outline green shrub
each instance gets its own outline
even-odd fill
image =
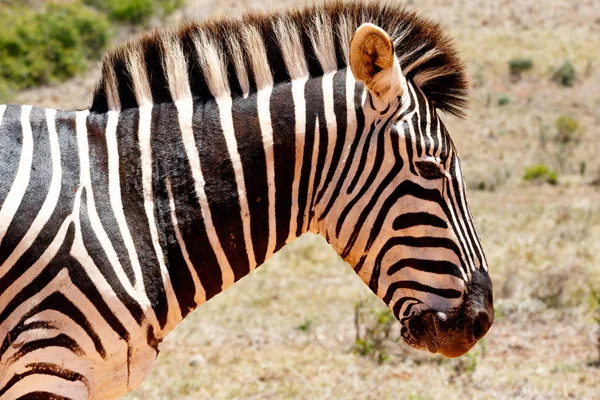
[[[555,185],[558,183],[558,179],[556,171],[550,169],[546,166],[542,164],[539,164],[526,168],[524,174],[523,179],[527,181],[543,182]]]
[[[142,24],[146,22],[153,16],[163,17],[170,14],[183,5],[184,0],[83,0],[85,4],[107,13],[112,20],[128,22],[134,24]]]
[[[511,75],[519,75],[523,72],[530,70],[533,66],[533,63],[531,59],[513,59],[509,61],[509,70]]]
[[[593,313],[593,317],[597,325],[596,339],[597,353],[597,357],[598,357],[596,361],[592,363],[595,367],[600,367],[600,292],[596,291],[593,286],[588,283],[590,290],[590,307]]]
[[[572,117],[566,115],[562,115],[555,121],[555,125],[557,129],[557,134],[556,139],[559,143],[563,144],[574,143],[578,142],[580,138],[581,129],[578,121]]]
[[[85,69],[86,58],[97,58],[109,40],[109,24],[105,17],[92,10],[84,8],[77,2],[58,5],[51,4],[35,13],[25,8],[6,8],[0,12],[0,24],[3,28],[0,32],[0,97],[7,97],[10,92],[51,82],[60,81],[73,76]]]
[[[501,95],[498,99],[498,104],[499,106],[503,106],[509,104],[511,100],[509,96],[507,95]]]
[[[570,62],[566,61],[562,66],[555,71],[552,77],[552,80],[559,84],[563,86],[569,87],[573,86],[575,81],[576,73],[574,66]]]
[[[364,302],[358,302],[355,306],[355,337],[354,352],[362,356],[373,357],[380,365],[389,359],[388,353],[390,345],[397,343],[400,339],[394,334],[397,330],[397,321],[391,311],[387,308],[375,310],[370,309],[364,310]]]

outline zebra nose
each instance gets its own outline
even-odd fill
[[[479,340],[487,333],[493,322],[493,315],[487,310],[482,310],[477,313],[474,319],[473,324],[473,335],[475,340]]]

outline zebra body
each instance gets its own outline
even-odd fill
[[[306,232],[321,233],[402,322],[404,340],[413,346],[454,356],[466,352],[490,326],[491,290],[485,260],[467,209],[458,159],[436,109],[458,110],[451,104],[460,104],[460,84],[454,89],[455,102],[432,104],[424,88],[436,80],[430,68],[408,80],[400,54],[372,81],[344,63],[352,63],[350,40],[325,10],[315,9],[312,34],[289,22],[299,16],[283,16],[273,22],[268,32],[260,22],[247,21],[247,25],[234,33],[220,45],[206,28],[150,38],[108,57],[92,108],[82,111],[58,111],[27,106],[0,106],[0,341],[0,398],[116,398],[140,385],[155,360],[160,342],[188,313],[259,266],[285,244]],[[371,18],[361,14],[345,20],[349,33]],[[467,333],[457,320],[474,319]],[[428,61],[414,56],[408,70]],[[280,67],[273,66],[273,51],[280,57]],[[331,16],[354,9],[330,9]],[[404,13],[401,18],[419,22],[414,15]],[[358,30],[352,46],[363,42]],[[370,39],[379,32],[366,27]]]

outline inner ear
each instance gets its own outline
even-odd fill
[[[367,23],[360,26],[356,31],[352,39],[350,46],[350,66],[355,79],[362,82],[377,96],[383,95],[389,91],[394,79],[394,73],[393,75],[395,57],[393,43],[388,34],[382,29],[370,23]]]

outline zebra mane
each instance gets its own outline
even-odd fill
[[[250,14],[236,20],[227,19],[187,24],[176,30],[164,30],[146,34],[108,53],[103,60],[102,76],[95,92],[91,108],[91,112],[104,112],[139,107],[145,100],[155,104],[184,100],[207,101],[226,94],[233,96],[245,96],[267,86],[308,76],[316,77],[348,66],[349,43],[357,27],[363,23],[370,22],[381,27],[391,36],[404,75],[415,83],[439,109],[461,117],[467,104],[468,84],[463,64],[452,44],[439,25],[401,7],[385,2],[377,1],[369,3],[332,3],[299,10],[266,14]]]

